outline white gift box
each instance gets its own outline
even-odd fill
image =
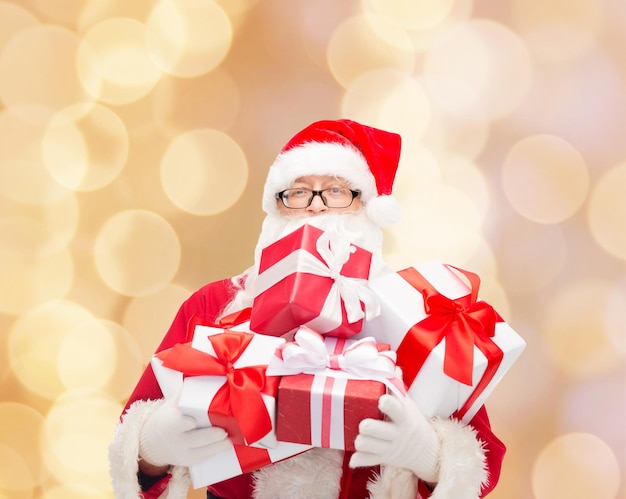
[[[192,485],[195,489],[217,483],[263,467],[296,455],[311,449],[313,447],[308,445],[284,442],[279,442],[275,448],[266,449],[243,446],[233,446],[228,450],[215,455],[204,461],[189,468]]]
[[[444,372],[444,360],[446,356],[446,341],[445,336],[427,355],[414,380],[408,383],[408,393],[428,418],[435,415],[445,417],[456,414],[465,422],[469,422],[525,348],[525,341],[505,322],[500,320],[495,323],[493,335],[487,342],[501,351],[502,358],[496,370],[494,361],[489,362],[486,356],[477,346],[473,346],[473,361],[471,367],[471,385],[460,382]],[[381,306],[381,315],[364,323],[362,331],[355,337],[374,336],[378,342],[387,343],[395,350],[399,350],[398,363],[402,368],[404,363],[411,358],[407,333],[430,315],[425,312],[424,295],[398,273],[390,273],[370,281],[370,287],[378,296]],[[460,275],[447,265],[437,261],[431,261],[414,267],[441,295],[452,300],[457,300],[470,294],[472,289]],[[482,379],[488,368],[492,379]],[[478,300],[482,306],[487,304]],[[404,355],[399,354],[404,348]]]
[[[271,430],[259,440],[251,443],[249,447],[242,445],[237,445],[189,468],[194,488],[210,485],[239,475],[308,450],[311,446],[282,443],[276,442],[275,425],[276,400],[274,396],[262,394],[262,398],[271,422]],[[166,367],[160,357],[165,351],[153,356],[151,363],[154,373],[165,398],[180,396],[179,403],[182,412],[193,417],[198,421],[199,427],[211,426],[208,410],[215,394],[226,382],[226,376],[214,375],[187,376],[180,371]],[[248,321],[237,326],[229,327],[229,331],[253,334],[252,340],[233,364],[234,370],[249,366],[266,366],[274,355],[277,347],[283,343],[285,339],[251,333]],[[224,328],[196,325],[191,343],[192,348],[215,357],[216,353],[209,337],[224,333]],[[243,456],[244,463],[237,460]]]
[[[163,366],[163,362],[159,357],[162,353],[153,356],[151,363],[165,398],[180,395],[179,406],[184,414],[194,417],[200,427],[212,426],[208,409],[216,394],[227,382],[226,376],[214,375],[186,376],[181,372]],[[259,365],[266,366],[273,357],[275,351],[285,340],[281,338],[254,334],[249,330],[249,321],[229,328],[230,331],[248,333],[253,335],[251,342],[245,350],[233,364],[233,368],[238,369],[246,367]],[[224,329],[216,327],[196,325],[190,347],[215,357],[216,353],[209,337],[225,333]],[[273,447],[277,445],[275,434],[275,396],[262,393],[261,395],[273,428],[259,440],[251,442],[243,440],[237,443],[267,447]]]

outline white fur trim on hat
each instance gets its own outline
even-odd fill
[[[139,459],[139,442],[142,426],[151,414],[163,403],[163,399],[157,400],[138,400],[131,405],[118,424],[115,431],[113,440],[109,446],[109,469],[113,491],[117,499],[137,499],[142,497],[137,475]],[[160,497],[164,499],[186,499],[190,484],[187,467],[173,467],[170,471],[171,475],[166,491]]]
[[[379,226],[385,226],[395,222],[400,216],[400,204],[390,196],[378,196],[375,180],[365,159],[361,153],[353,147],[332,142],[310,142],[285,151],[280,154],[270,168],[264,189],[262,205],[264,211],[269,214],[277,213],[276,194],[281,191],[288,188],[299,178],[311,175],[330,175],[347,180],[351,188],[361,191],[361,200],[367,211],[368,217]]]
[[[379,227],[385,227],[395,224],[401,217],[402,211],[400,203],[392,196],[379,196],[372,199],[364,206],[368,217],[373,223]]]

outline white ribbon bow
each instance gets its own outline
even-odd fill
[[[329,277],[333,279],[335,283],[332,287],[326,302],[335,303],[339,310],[342,298],[346,310],[348,322],[353,323],[365,317],[367,321],[381,314],[380,304],[374,292],[369,288],[367,280],[345,276],[341,274],[342,268],[349,259],[351,254],[355,252],[356,248],[337,234],[326,231],[319,238],[316,243],[316,249],[327,265]],[[364,305],[365,312],[361,306],[361,301]]]
[[[326,299],[320,316],[331,319],[338,327],[341,323],[341,307],[342,299],[346,312],[348,323],[352,324],[363,318],[369,320],[381,314],[380,304],[374,292],[370,288],[366,279],[348,277],[341,274],[341,270],[356,248],[338,234],[325,231],[321,234],[316,243],[316,249],[322,258],[323,262],[307,251],[302,249],[293,252],[259,275],[255,285],[255,293],[259,295],[276,284],[286,276],[296,271],[330,278],[334,281]],[[315,318],[309,325],[314,328],[321,326]]]
[[[343,339],[331,337],[325,337],[305,326],[301,326],[294,335],[294,341],[284,343],[277,348],[276,354],[269,364],[266,375],[321,374],[335,378],[364,379],[378,381],[383,383],[400,396],[405,394],[404,386],[401,380],[396,377],[396,352],[389,350],[378,351],[374,337],[368,337],[357,340]],[[337,354],[334,350],[340,350]]]

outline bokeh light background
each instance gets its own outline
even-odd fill
[[[51,0],[0,0],[0,499],[111,498],[106,451],[121,408],[182,300],[204,283],[238,273],[250,265],[261,222],[260,197],[268,166],[292,134],[314,120],[345,117],[402,133],[405,145],[395,193],[404,206],[404,221],[387,231],[385,253],[395,269],[434,258],[478,272],[483,277],[481,292],[529,343],[526,351],[488,400],[493,427],[510,448],[494,499],[625,498],[626,212],[626,3],[621,0]],[[190,497],[205,497],[202,491],[190,491]]]

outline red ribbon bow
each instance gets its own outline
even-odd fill
[[[250,320],[251,314],[251,306],[240,311],[232,313],[223,317],[217,322],[210,321],[200,318],[199,316],[193,315],[188,322],[187,329],[186,341],[191,341],[196,327],[198,325],[223,329],[231,328]]]
[[[403,368],[404,380],[407,385],[411,384],[434,347],[445,338],[444,373],[456,380],[469,386],[473,384],[474,345],[486,356],[488,363],[486,370],[470,398],[457,413],[461,418],[471,406],[493,378],[503,358],[503,352],[491,339],[495,333],[495,324],[503,320],[487,302],[477,300],[480,279],[478,275],[452,266],[447,266],[463,274],[470,281],[470,294],[454,300],[446,297],[440,293],[414,268],[408,268],[398,273],[423,295],[425,312],[429,315],[411,328],[399,346],[397,352],[397,364]]]
[[[163,361],[163,366],[182,372],[184,376],[198,376],[213,375],[226,377],[226,383],[220,387],[213,398],[208,410],[209,418],[212,425],[224,428],[235,443],[253,443],[264,437],[272,428],[271,420],[261,394],[263,393],[275,396],[279,378],[274,376],[265,376],[267,365],[260,365],[235,368],[234,364],[251,342],[255,334],[226,330],[222,333],[208,336],[214,349],[216,356],[194,349],[189,342],[177,344],[173,347],[156,355]]]

